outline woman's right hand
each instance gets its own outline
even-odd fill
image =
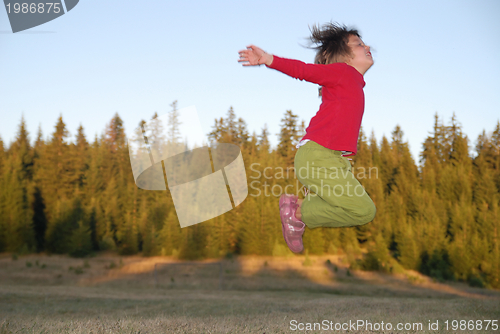
[[[273,59],[273,55],[267,53],[258,47],[254,45],[248,45],[247,49],[239,51],[240,59],[237,61],[243,63],[242,66],[255,66],[265,64],[269,66],[272,64]]]

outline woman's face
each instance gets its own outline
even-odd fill
[[[363,74],[372,66],[374,62],[370,51],[370,47],[364,44],[362,40],[358,36],[350,35],[348,45],[352,51],[353,57],[349,59],[346,63],[354,67],[362,74]]]

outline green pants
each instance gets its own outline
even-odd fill
[[[374,219],[376,212],[376,208],[373,202],[360,183],[355,178],[351,171],[351,165],[347,158],[343,157],[341,152],[328,149],[310,140],[298,149],[294,162],[296,175],[300,182],[310,191],[305,198],[301,208],[302,220],[309,228],[324,227],[345,227],[366,224]]]

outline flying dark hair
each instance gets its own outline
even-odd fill
[[[361,38],[358,30],[341,25],[337,23],[331,22],[320,27],[315,25],[311,29],[311,36],[310,38],[311,44],[310,48],[317,50],[314,63],[319,64],[328,64],[347,61],[346,60],[353,55],[351,49],[348,45],[350,34]]]

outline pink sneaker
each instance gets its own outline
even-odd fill
[[[282,230],[284,238],[290,250],[295,253],[299,253],[303,251],[304,247],[303,246],[302,237],[305,228],[305,224],[301,221],[295,217],[295,212],[298,206],[297,202],[298,198],[297,196],[288,194],[283,194],[280,198],[279,204],[280,208],[280,214],[282,225]]]

